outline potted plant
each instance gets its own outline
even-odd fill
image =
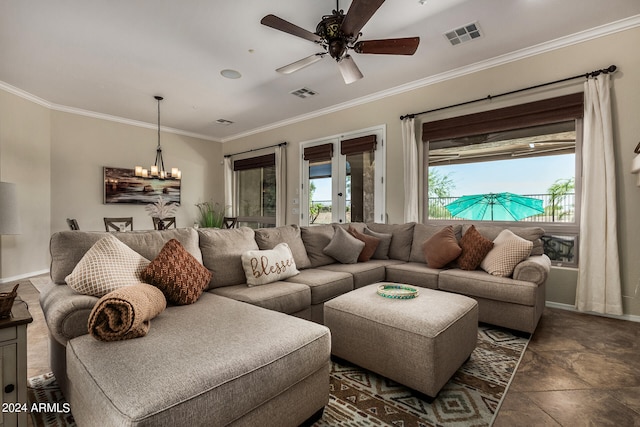
[[[220,204],[216,202],[209,201],[196,204],[199,210],[199,226],[209,228],[222,228],[223,221],[224,215],[224,207]]]
[[[157,218],[157,227],[158,230],[162,230],[165,228],[164,219],[175,216],[175,212],[178,206],[178,205],[167,201],[161,196],[159,196],[157,202],[150,204],[148,204],[145,208],[149,214],[153,218]]]

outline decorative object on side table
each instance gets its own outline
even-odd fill
[[[393,299],[411,299],[415,298],[420,294],[417,288],[411,286],[399,284],[380,284],[377,289],[377,294],[383,297]]]
[[[0,318],[6,318],[11,316],[11,312],[13,305],[15,299],[17,295],[17,290],[20,284],[16,284],[11,292],[0,292]]]
[[[149,214],[153,218],[157,218],[154,222],[157,226],[157,230],[161,230],[165,229],[165,225],[164,220],[170,217],[174,217],[178,205],[167,201],[160,195],[155,203],[149,204],[145,208]]]

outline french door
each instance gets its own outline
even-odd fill
[[[357,222],[384,222],[384,172],[385,152],[384,148],[385,126],[381,126],[310,142],[302,144],[302,184],[301,207],[301,224],[306,225]]]

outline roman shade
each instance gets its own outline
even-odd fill
[[[453,138],[458,138],[535,126],[577,119],[583,116],[584,94],[582,92],[568,95],[483,112],[423,123],[422,128],[422,142]]]
[[[306,160],[315,162],[331,160],[333,156],[333,143],[328,143],[304,148],[304,153],[303,157],[305,161]]]
[[[348,155],[359,154],[364,152],[375,151],[377,142],[375,135],[369,135],[361,137],[348,139],[341,141],[341,146],[340,150],[342,155]]]
[[[261,168],[266,167],[275,166],[275,153],[260,156],[237,160],[233,161],[233,171],[239,171]]]

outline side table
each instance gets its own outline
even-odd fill
[[[27,325],[33,321],[26,304],[21,299],[18,295],[12,309],[11,316],[0,320],[0,427],[17,426],[27,426],[28,413],[27,378]],[[0,292],[10,290],[9,285],[1,285]]]

